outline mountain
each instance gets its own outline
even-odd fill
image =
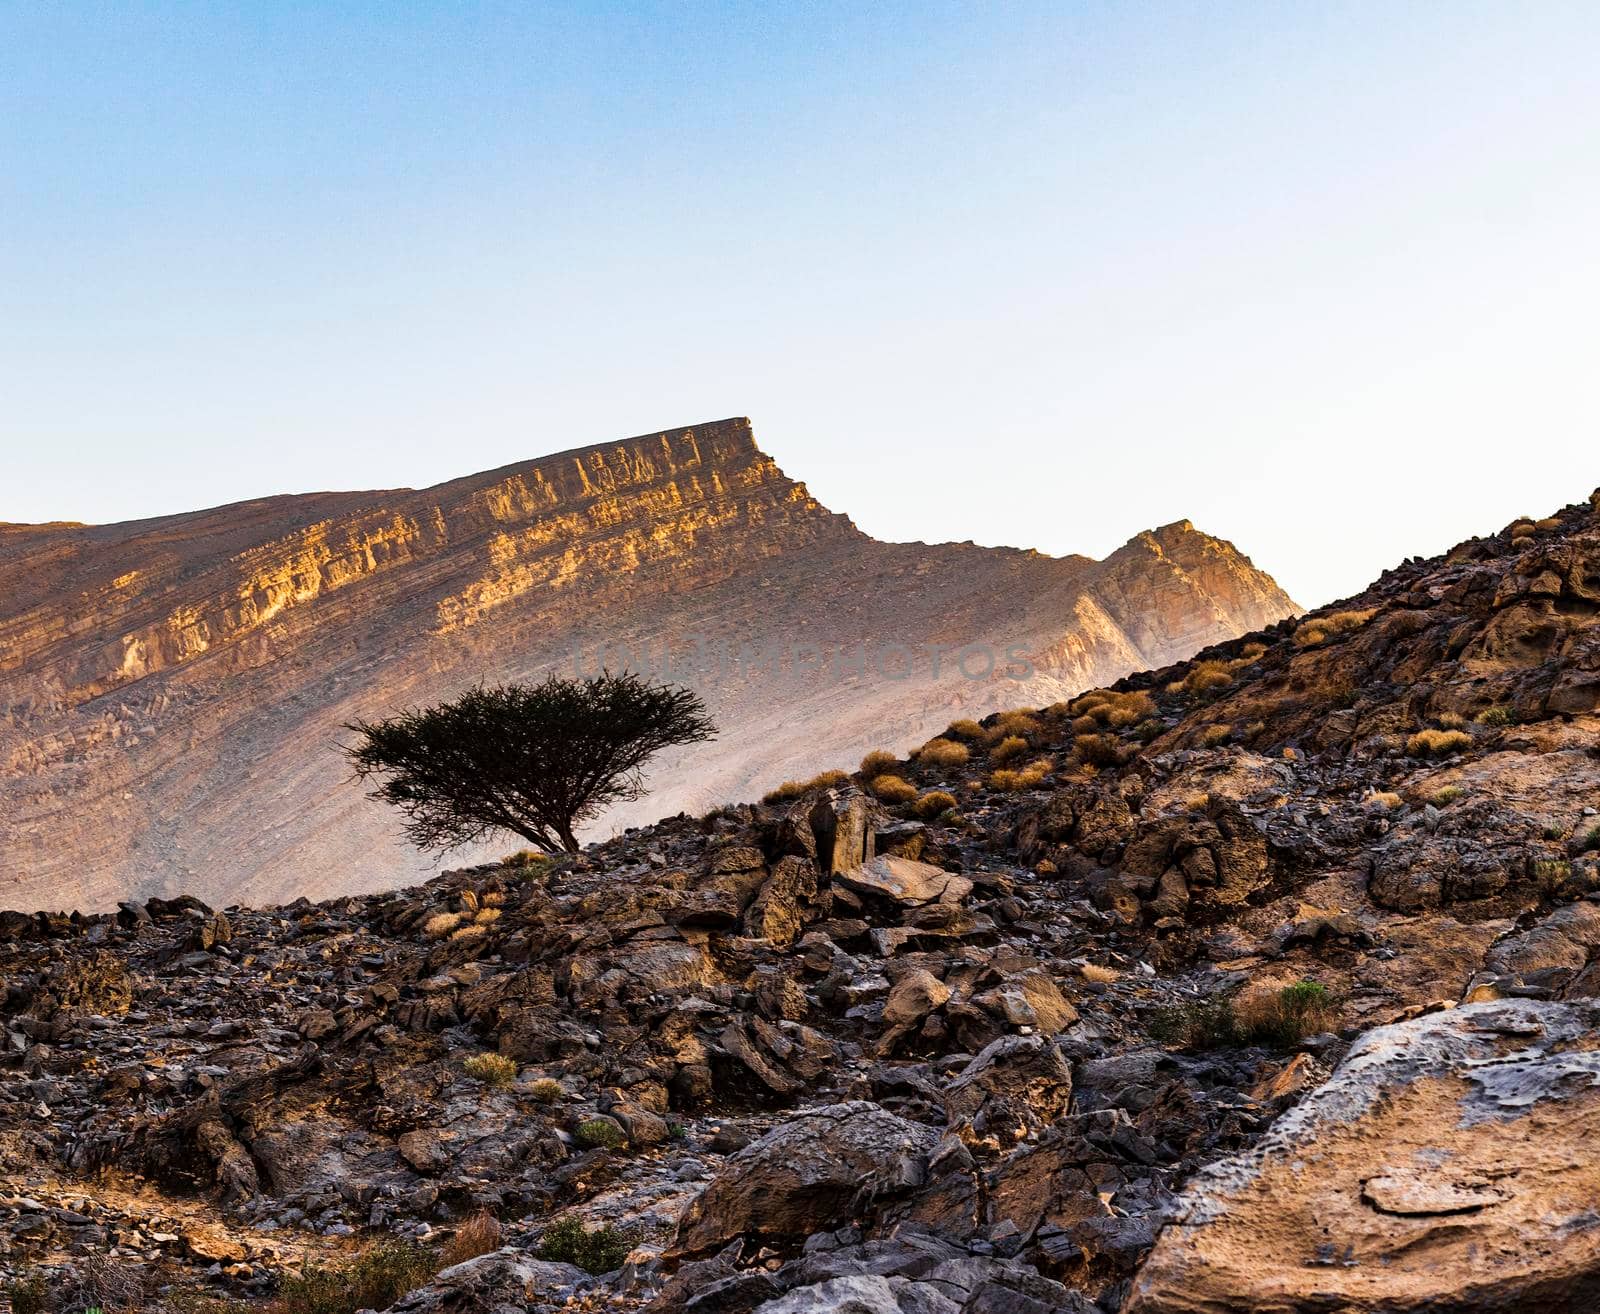
[[[115,526],[0,524],[0,904],[96,907],[185,890],[223,903],[374,889],[422,877],[434,864],[402,846],[395,821],[351,783],[338,749],[344,722],[454,695],[469,684],[624,663],[684,679],[702,689],[723,731],[717,741],[662,761],[651,798],[606,820],[611,827],[749,794],[876,746],[915,743],[953,717],[1057,698],[1293,614],[1292,601],[1233,547],[1182,522],[1139,535],[1103,562],[1010,549],[877,542],[820,504],[759,449],[742,418],[562,453],[425,489],[277,497]]]
[[[1464,1314],[1524,1310],[1587,1314],[1600,1290],[1600,1160],[1600,491],[1589,500],[1396,567],[1358,596],[1062,702],[951,725],[938,744],[786,799],[671,817],[558,859],[480,864],[386,893],[218,912],[194,897],[131,901],[111,915],[0,913],[0,1286],[20,1309],[437,1314],[627,1310],[663,1314],[996,1314]]]

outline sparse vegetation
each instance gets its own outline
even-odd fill
[[[346,752],[359,779],[377,782],[371,796],[395,806],[404,815],[406,834],[419,848],[444,851],[503,830],[518,834],[541,852],[577,852],[576,828],[612,804],[642,797],[642,766],[661,749],[711,740],[716,732],[698,695],[685,688],[651,684],[635,675],[605,673],[582,681],[553,676],[540,683],[480,686],[449,702],[377,722],[355,721],[345,727],[360,737]]]
[[[551,855],[534,850],[524,848],[501,859],[501,865],[520,869],[541,868],[549,864],[552,860]]]
[[[1375,609],[1339,611],[1326,616],[1306,618],[1294,632],[1294,642],[1297,647],[1306,648],[1318,646],[1337,636],[1359,628],[1367,623],[1375,613]]]
[[[1079,967],[1080,975],[1086,980],[1097,983],[1108,984],[1121,979],[1121,972],[1116,969],[1110,967],[1092,963],[1084,963]]]
[[[591,1119],[579,1124],[574,1134],[579,1144],[587,1148],[602,1147],[615,1150],[626,1144],[627,1138],[626,1134],[615,1121],[604,1117]]]
[[[492,1252],[501,1246],[502,1226],[492,1213],[484,1210],[474,1214],[462,1222],[445,1244],[441,1253],[442,1267],[449,1267]]]
[[[44,1275],[36,1271],[17,1275],[1,1289],[10,1300],[14,1314],[47,1314],[49,1293],[48,1283]]]
[[[495,1088],[509,1087],[516,1079],[518,1068],[514,1061],[500,1054],[485,1052],[467,1058],[462,1065],[463,1071],[469,1076],[485,1085]]]
[[[1039,733],[1042,728],[1032,709],[1018,709],[1001,713],[984,733],[992,741],[1002,741],[1014,737],[1030,738]]]
[[[1235,1003],[1236,1032],[1240,1043],[1290,1047],[1308,1036],[1329,1030],[1334,1026],[1336,1014],[1326,988],[1314,980],[1302,980],[1279,990],[1276,995],[1258,996]]]
[[[557,1220],[546,1228],[538,1250],[539,1257],[547,1261],[572,1264],[595,1276],[613,1271],[623,1265],[632,1245],[625,1233],[609,1225],[587,1230],[576,1218]]]
[[[1570,880],[1572,873],[1572,863],[1566,859],[1544,858],[1535,860],[1532,865],[1532,872],[1535,882],[1543,893],[1547,896],[1556,892]]]
[[[1434,792],[1429,800],[1435,807],[1445,807],[1465,796],[1465,790],[1459,786],[1446,786]]]
[[[898,756],[886,750],[876,749],[866,754],[861,761],[858,774],[870,779],[889,772],[899,764]]]
[[[1414,733],[1406,742],[1406,752],[1412,757],[1443,757],[1469,748],[1472,743],[1471,735],[1461,730],[1444,730],[1431,728]]]
[[[919,818],[930,820],[957,806],[957,800],[954,795],[942,790],[934,790],[926,793],[917,798],[913,810]]]
[[[980,723],[971,719],[958,719],[949,725],[945,733],[945,737],[953,737],[957,739],[976,740],[982,738],[984,731]]]
[[[969,759],[970,751],[965,744],[943,737],[936,737],[923,745],[915,754],[915,760],[920,765],[939,767],[947,767],[963,764]]]
[[[822,772],[806,781],[787,781],[763,795],[762,803],[771,805],[794,800],[814,791],[837,787],[849,781],[848,773],[835,769]]]
[[[1190,694],[1201,694],[1232,685],[1233,677],[1226,663],[1218,661],[1205,661],[1197,664],[1185,677],[1181,687]]]
[[[1073,751],[1075,757],[1080,761],[1096,767],[1115,767],[1123,761],[1123,750],[1117,736],[1109,734],[1082,734],[1075,737]]]
[[[298,1276],[284,1276],[278,1303],[279,1314],[353,1314],[362,1309],[384,1309],[430,1279],[441,1267],[438,1256],[426,1249],[409,1243],[392,1241],[375,1244],[355,1258],[339,1266],[307,1265]]]
[[[532,1083],[527,1092],[529,1098],[536,1103],[543,1105],[552,1105],[560,1101],[564,1095],[564,1089],[559,1081],[549,1078],[543,1078]]]
[[[1002,769],[992,772],[986,782],[989,788],[1002,792],[1014,792],[1037,787],[1047,778],[1053,766],[1048,758],[1041,758],[1020,769]]]
[[[1096,690],[1075,701],[1070,709],[1079,719],[1087,718],[1088,723],[1083,730],[1098,726],[1120,729],[1130,727],[1155,716],[1158,708],[1148,694],[1142,691],[1119,693],[1106,690]]]
[[[1198,744],[1201,748],[1210,748],[1218,746],[1228,741],[1234,731],[1232,725],[1227,723],[1208,725],[1200,733],[1197,740]]]
[[[1001,739],[990,748],[989,758],[994,764],[999,765],[1012,760],[1026,753],[1029,748],[1028,740],[1020,735],[1012,735]]]
[[[879,800],[892,805],[909,802],[917,798],[918,789],[899,775],[883,774],[872,779],[868,787]]]
[[[1238,1000],[1230,996],[1159,1008],[1148,1025],[1149,1033],[1159,1043],[1197,1050],[1253,1045],[1289,1047],[1310,1035],[1331,1029],[1337,1016],[1325,986],[1311,980],[1301,980],[1274,993]]]
[[[1404,799],[1400,794],[1391,791],[1373,792],[1365,801],[1367,808],[1387,812],[1396,811],[1404,807]]]
[[[1519,718],[1512,707],[1503,704],[1489,707],[1479,713],[1476,719],[1482,725],[1493,727],[1502,727],[1518,723]]]
[[[458,927],[461,921],[461,914],[456,912],[441,912],[428,918],[423,924],[422,930],[425,936],[431,939],[443,938]]]

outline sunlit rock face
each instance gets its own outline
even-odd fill
[[[866,748],[915,744],[955,717],[1056,698],[1270,623],[1295,610],[1287,596],[1233,548],[1183,522],[1138,536],[1104,562],[969,545],[881,544],[821,505],[756,446],[749,422],[739,418],[567,452],[426,489],[274,497],[201,512],[109,526],[0,526],[0,906],[101,908],[125,897],[193,891],[215,901],[276,899],[387,887],[434,871],[437,862],[404,848],[395,821],[351,783],[338,749],[344,722],[455,694],[469,684],[622,664],[658,668],[670,651],[673,675],[701,688],[723,733],[658,766],[651,796],[600,829],[756,792],[780,779],[854,761]]]

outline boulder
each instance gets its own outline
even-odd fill
[[[996,1135],[1007,1145],[1024,1133],[1042,1128],[1066,1112],[1071,1101],[1072,1085],[1071,1066],[1058,1048],[1036,1035],[1004,1036],[991,1043],[951,1080],[943,1094],[943,1104],[952,1123],[968,1125],[977,1135]]]
[[[1452,1314],[1600,1309],[1600,1230],[1593,1223],[1600,1169],[1593,1147],[1600,1130],[1600,1004],[1507,1000],[1458,1007],[1366,1033],[1329,1080],[1281,1118],[1253,1150],[1209,1166],[1194,1179],[1133,1285],[1125,1314],[1291,1314],[1314,1311]]]
[[[971,881],[930,864],[903,858],[878,856],[862,864],[855,870],[837,874],[835,878],[856,891],[888,900],[906,908],[939,902],[956,903],[965,898],[973,888]]]
[[[939,1137],[931,1129],[905,1120],[870,1102],[855,1101],[818,1108],[793,1117],[729,1158],[707,1188],[691,1203],[679,1223],[674,1249],[677,1254],[705,1253],[740,1237],[799,1238],[839,1227],[883,1199],[906,1192],[924,1183],[928,1157]]]

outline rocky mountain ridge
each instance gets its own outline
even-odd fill
[[[0,1274],[38,1308],[303,1313],[304,1272],[330,1271],[347,1291],[383,1267],[395,1280],[365,1304],[397,1314],[621,1309],[729,1314],[1305,1314],[1592,1310],[1600,1284],[1593,1139],[1600,1105],[1600,491],[1589,500],[1391,571],[1360,596],[1060,703],[959,721],[908,756],[886,752],[797,794],[659,821],[557,862],[469,867],[394,893],[219,912],[192,898],[129,901],[115,915],[2,914]]]
[[[106,909],[122,898],[187,893],[258,902],[406,884],[434,867],[402,846],[394,821],[353,786],[337,749],[344,722],[458,694],[467,684],[610,664],[659,665],[670,644],[724,729],[719,740],[662,763],[651,800],[615,823],[749,794],[858,752],[868,736],[911,741],[956,717],[1030,699],[1052,699],[1290,614],[1293,603],[1233,548],[1182,523],[1140,536],[1103,563],[970,545],[880,544],[820,505],[757,447],[748,420],[729,420],[567,452],[426,489],[280,497],[118,526],[0,526],[0,904]],[[1030,680],[1004,678],[1007,649],[1030,657]],[[934,671],[929,647],[971,660]]]

